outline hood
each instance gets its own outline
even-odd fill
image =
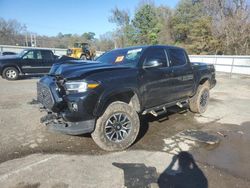
[[[3,55],[5,56],[0,56],[0,61],[5,60],[18,59],[20,59],[20,56],[18,55]]]
[[[75,60],[71,60],[71,61],[57,63],[53,65],[51,69],[49,74],[52,75],[56,75],[67,79],[82,78],[83,78],[91,74],[97,73],[100,72],[113,70],[122,69],[128,69],[129,67],[119,65],[105,64],[102,63],[97,61],[84,61],[80,60],[76,61]]]

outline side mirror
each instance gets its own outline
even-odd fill
[[[164,64],[158,59],[151,59],[147,61],[146,61],[143,66],[143,68],[147,69],[146,68],[160,67]]]

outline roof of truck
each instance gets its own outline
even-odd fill
[[[144,48],[157,47],[161,47],[170,48],[174,48],[183,49],[183,48],[175,46],[167,45],[142,45],[138,46],[133,46],[122,48],[117,48],[112,50],[129,49],[127,50],[138,48],[143,48],[146,49]]]

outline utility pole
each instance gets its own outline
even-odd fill
[[[34,42],[36,48],[37,46],[36,34],[34,34]]]
[[[31,45],[32,47],[36,47],[37,46],[36,35],[37,34],[31,33],[30,35]]]
[[[26,31],[25,36],[25,46],[28,46],[28,33]]]
[[[32,34],[30,34],[30,39],[31,45],[33,48],[33,38]]]

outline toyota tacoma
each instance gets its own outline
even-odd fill
[[[141,125],[139,116],[150,114],[157,116],[166,112],[169,107],[177,105],[180,108],[187,104],[192,112],[197,113],[203,113],[207,108],[210,89],[214,87],[216,83],[214,66],[210,64],[200,63],[191,63],[185,50],[179,47],[155,45],[156,46],[140,46],[121,49],[116,49],[105,53],[94,61],[72,60],[67,60],[53,65],[48,75],[41,78],[37,84],[37,94],[38,100],[42,105],[42,109],[46,110],[46,115],[40,119],[49,129],[72,135],[79,135],[87,133],[91,133],[93,139],[100,148],[109,151],[122,150],[127,148],[136,140]]]

